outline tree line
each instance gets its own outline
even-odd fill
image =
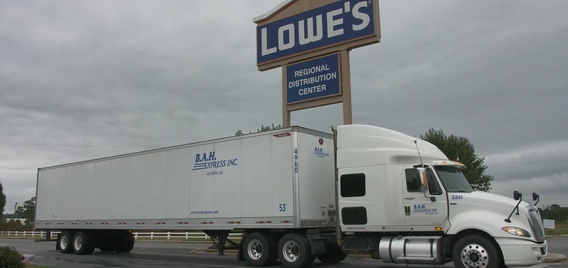
[[[33,197],[29,200],[25,201],[23,205],[17,206],[16,211],[12,214],[4,214],[5,207],[6,203],[6,196],[3,192],[3,187],[0,181],[0,229],[9,229],[18,228],[26,226],[31,227],[35,219],[35,213],[36,197]],[[15,219],[21,219],[25,219],[23,226],[20,221]]]
[[[557,222],[567,222],[568,220],[568,207],[561,207],[561,206],[557,204],[553,204],[553,205],[542,207],[544,208],[539,208],[539,210],[543,219],[551,219],[556,221]]]

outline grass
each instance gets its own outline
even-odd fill
[[[568,222],[563,222],[565,223],[556,223],[555,229],[545,229],[545,233],[547,236],[560,235],[568,235]]]

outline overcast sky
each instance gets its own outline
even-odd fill
[[[231,136],[238,130],[254,131],[263,124],[281,123],[281,68],[260,72],[256,68],[256,39],[253,18],[266,13],[279,4],[280,0],[145,1],[141,0],[107,1],[20,1],[0,0],[0,179],[7,197],[6,212],[13,213],[15,202],[21,204],[35,195],[37,168],[153,148]],[[558,204],[568,206],[568,26],[567,0],[527,1],[460,1],[456,0],[434,1],[386,0],[380,2],[381,43],[351,50],[351,70],[354,122],[386,127],[417,137],[432,128],[470,139],[488,167],[487,173],[494,176],[492,193],[512,196],[513,189],[521,191],[527,201],[533,191],[540,193],[542,205]],[[292,113],[292,124],[328,131],[328,126],[342,124],[342,105],[334,105]]]

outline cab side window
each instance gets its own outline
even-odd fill
[[[407,191],[410,192],[422,192],[425,190],[422,186],[418,171],[417,169],[411,168],[412,169],[407,169],[405,170],[406,178]]]
[[[361,197],[366,195],[366,191],[365,174],[359,173],[361,174],[345,174],[341,176],[340,187],[342,197]]]

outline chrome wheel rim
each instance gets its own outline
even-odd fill
[[[68,247],[69,245],[69,238],[65,235],[63,235],[60,239],[60,248],[64,249]]]
[[[263,249],[262,243],[257,239],[254,239],[250,241],[247,246],[247,252],[249,257],[253,260],[257,260],[261,258],[262,257]]]
[[[290,240],[290,241],[285,242],[282,248],[283,257],[285,258],[287,262],[291,263],[297,261],[300,256],[300,248],[298,244],[294,241]]]
[[[74,240],[74,248],[77,250],[81,249],[83,244],[83,240],[81,236],[77,236]]]
[[[464,266],[473,268],[474,267],[483,268],[487,267],[489,260],[489,255],[484,247],[478,244],[469,244],[462,249],[461,254],[461,260]]]

